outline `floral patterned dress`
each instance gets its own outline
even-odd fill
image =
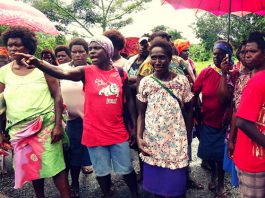
[[[143,161],[148,164],[164,168],[168,168],[173,170],[185,167],[188,165],[188,150],[187,133],[181,109],[177,100],[175,99],[150,76],[142,78],[139,88],[139,93],[137,97],[140,101],[147,104],[145,119],[145,129],[143,134],[143,138],[146,142],[148,146],[147,151],[152,154],[148,156],[139,155]],[[191,92],[189,83],[187,79],[184,75],[178,75],[170,81],[161,81],[163,85],[172,90],[175,95],[184,103],[190,102],[193,96]]]

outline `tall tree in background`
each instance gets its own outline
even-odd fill
[[[56,22],[58,29],[62,30],[67,32],[67,26],[72,23],[75,22],[79,24],[83,28],[91,35],[94,35],[89,29],[94,26],[101,27],[103,32],[108,28],[116,28],[118,29],[127,25],[132,24],[133,20],[130,14],[137,12],[141,10],[145,9],[145,4],[152,0],[73,0],[70,4],[66,5],[62,0],[24,0],[47,15],[50,20]]]
[[[151,31],[153,32],[162,31],[167,32],[170,36],[171,34],[171,39],[174,40],[181,38],[183,38],[181,34],[182,32],[177,31],[176,29],[172,29],[167,26],[163,25],[157,25],[159,26],[155,26]]]

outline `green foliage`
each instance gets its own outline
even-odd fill
[[[205,61],[209,60],[211,55],[211,51],[208,51],[206,50],[204,45],[202,44],[192,44],[189,49],[189,53],[192,59],[192,60],[197,61]]]
[[[164,25],[157,25],[159,26],[155,26],[151,31],[153,32],[162,31],[167,32],[170,36],[171,34],[171,39],[172,41],[178,39],[183,38],[181,34],[182,32],[177,31],[176,29],[172,29]]]

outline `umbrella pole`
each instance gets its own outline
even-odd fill
[[[228,22],[228,44],[230,41],[230,35],[231,21],[231,14],[232,0],[230,0],[229,3],[229,9]]]

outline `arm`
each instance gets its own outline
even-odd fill
[[[136,80],[136,88],[137,94],[139,90],[138,91],[139,88],[140,82],[144,77],[145,76],[137,75]]]
[[[232,87],[227,84],[227,75],[229,71],[230,64],[228,58],[229,57],[225,57],[222,62],[221,65],[222,72],[222,76],[219,83],[218,92],[219,98],[222,104],[225,104],[229,102],[230,101],[232,97],[233,91]]]
[[[261,133],[256,124],[253,122],[243,119],[239,117],[237,117],[237,122],[236,126],[242,130],[248,137],[258,144],[264,147],[265,147],[265,135]]]
[[[143,139],[143,135],[145,127],[145,116],[147,105],[147,103],[144,103],[138,100],[137,101],[137,108],[138,112],[137,125],[137,139],[138,145],[140,152],[144,155],[149,155],[149,154],[145,149],[146,146],[147,148],[147,144]]]
[[[55,118],[55,125],[52,131],[51,136],[51,144],[52,144],[60,140],[62,136],[62,121],[63,105],[63,101],[60,88],[59,85],[59,81],[56,79],[46,74],[45,73],[45,77],[51,94],[54,100]]]
[[[132,124],[132,130],[130,132],[130,142],[131,146],[135,144],[136,140],[136,127],[137,129],[136,122],[136,109],[135,104],[134,102],[132,92],[131,94],[129,83],[127,78],[125,81],[125,90],[126,98],[128,109],[130,116]]]
[[[188,144],[191,144],[192,140],[192,136],[193,120],[193,99],[189,102],[184,104],[184,108],[185,114],[184,119],[186,127],[187,132]]]
[[[4,113],[0,115],[0,149],[3,142],[5,139],[4,132],[3,134],[4,130],[4,123],[5,113]],[[5,88],[5,84],[1,83],[0,84],[0,93],[4,93],[3,92]]]
[[[85,76],[84,71],[84,67],[75,67],[69,70],[65,70],[60,67],[52,65],[45,61],[40,60],[37,58],[31,55],[20,53],[15,53],[18,55],[22,57],[23,57],[24,61],[23,62],[26,66],[30,68],[35,67],[39,68],[39,69],[53,77],[60,79],[65,79],[74,81],[78,81],[82,80],[84,83]]]
[[[228,143],[228,155],[232,160],[234,151],[235,140],[237,135],[237,131],[238,129],[236,125],[237,118],[236,117],[235,109],[234,108],[233,112],[230,125],[230,133]]]

